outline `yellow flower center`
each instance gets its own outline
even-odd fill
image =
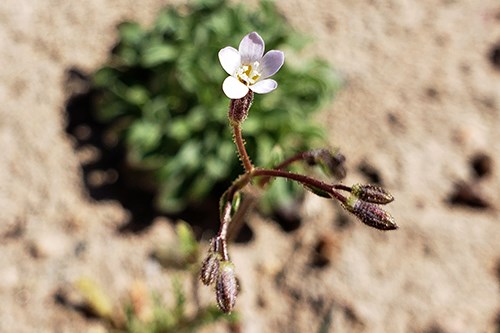
[[[259,70],[259,63],[257,62],[252,63],[254,64],[241,65],[238,69],[236,73],[236,77],[243,83],[248,86],[251,85],[255,84],[258,80],[260,78],[261,74]]]

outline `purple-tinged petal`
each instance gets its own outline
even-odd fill
[[[252,91],[256,93],[263,94],[268,93],[276,89],[278,85],[276,81],[272,79],[264,79],[266,80],[259,81],[255,84],[249,87]]]
[[[252,32],[245,36],[240,43],[239,48],[239,52],[241,56],[241,62],[244,64],[250,64],[261,59],[264,53],[265,44],[263,40],[258,33]]]
[[[243,97],[248,93],[249,89],[248,87],[237,79],[231,76],[230,76],[225,79],[223,83],[222,88],[227,97],[231,99],[239,99]]]
[[[234,75],[237,69],[241,64],[241,57],[239,53],[235,48],[231,47],[226,47],[222,49],[221,49],[218,54],[219,60],[224,70],[230,75]]]
[[[282,51],[272,50],[265,54],[260,63],[261,74],[261,78],[265,79],[275,74],[281,68],[284,63],[284,54]]]

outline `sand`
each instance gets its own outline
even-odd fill
[[[495,332],[500,327],[500,218],[498,202],[500,198],[500,5],[497,0],[388,1],[280,0],[276,5],[297,30],[315,38],[303,56],[322,56],[337,69],[345,85],[335,100],[317,118],[327,124],[331,146],[339,146],[347,158],[348,176],[345,183],[368,182],[376,175],[397,199],[389,208],[401,228],[395,232],[380,232],[362,225],[329,201],[308,194],[301,209],[302,225],[291,233],[283,230],[271,219],[254,213],[248,218],[253,240],[232,246],[232,254],[243,287],[236,306],[241,315],[240,332],[319,332],[323,323],[329,322],[329,332]],[[93,155],[90,147],[79,147],[67,132],[67,100],[81,89],[70,69],[89,74],[104,62],[116,38],[115,24],[130,18],[148,24],[166,1],[92,0],[82,2],[17,0],[5,0],[0,3],[0,101],[0,321],[0,332],[105,332],[104,323],[86,317],[60,300],[80,277],[89,277],[101,285],[114,303],[125,300],[135,280],[163,294],[166,301],[172,300],[171,279],[178,273],[162,269],[149,255],[160,244],[171,244],[174,236],[173,221],[151,215],[147,227],[137,233],[122,233],[117,231],[134,216],[119,200],[94,200],[85,186],[83,166]],[[215,299],[208,288],[200,287],[202,305],[212,304]],[[204,328],[204,332],[231,332],[225,324]]]

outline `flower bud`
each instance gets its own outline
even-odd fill
[[[214,283],[219,273],[220,265],[220,254],[216,252],[210,252],[203,262],[200,272],[200,279],[202,283],[208,286]]]
[[[364,223],[369,226],[382,230],[393,230],[398,228],[392,216],[384,210],[379,206],[375,204],[360,200],[360,199],[353,195],[352,194],[344,205],[343,205],[345,209],[354,214],[359,219]]]
[[[395,199],[389,192],[380,186],[368,184],[369,185],[358,184],[352,185],[351,193],[357,197],[361,200],[369,203],[382,204],[386,204],[391,202]]]
[[[221,262],[219,275],[217,276],[216,287],[216,297],[218,305],[221,310],[226,313],[230,313],[234,307],[238,290],[238,286],[234,270],[234,266],[230,261]]]
[[[253,93],[250,89],[249,92],[243,97],[239,99],[231,99],[229,112],[228,115],[231,124],[240,124],[247,118],[249,110],[252,104],[253,98]]]

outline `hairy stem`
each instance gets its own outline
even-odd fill
[[[234,123],[233,125],[232,123],[234,141],[236,145],[240,159],[242,162],[246,172],[248,173],[252,171],[254,167],[246,150],[244,141],[242,137],[241,127],[239,123]]]
[[[265,179],[269,179],[275,177],[289,179],[300,183],[310,189],[318,190],[335,199],[344,204],[347,202],[347,198],[335,190],[340,190],[351,191],[350,187],[340,184],[329,184],[311,177],[282,170],[254,168],[242,175],[228,188],[221,198],[220,206],[220,229],[217,237],[221,242],[220,251],[223,257],[227,258],[226,241],[230,238],[234,238],[241,227],[243,222],[243,218],[248,210],[252,207],[255,202],[255,196],[250,195],[250,197],[244,198],[241,206],[234,216],[232,216],[232,205],[235,195],[246,187],[252,179],[257,177]],[[300,159],[299,154],[295,157],[288,159],[289,163]]]

